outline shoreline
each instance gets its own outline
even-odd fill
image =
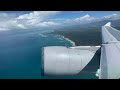
[[[62,35],[58,34],[56,35],[61,36],[66,40],[68,41],[72,44],[72,48],[73,47],[77,46],[75,42],[68,38]]]
[[[63,35],[59,34],[55,34],[55,35],[62,36],[65,40],[69,41],[72,45],[72,47],[73,47],[77,46],[75,42],[72,40],[68,38]],[[54,34],[53,32],[52,34]]]
[[[64,37],[65,39],[71,43],[74,48],[76,46],[75,42],[71,40],[68,38]]]
[[[70,40],[71,39],[64,37],[66,36],[60,35],[61,36],[66,40],[70,42],[72,45],[72,47],[75,47],[76,45],[74,41]]]

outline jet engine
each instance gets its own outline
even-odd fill
[[[43,75],[76,75],[90,62],[93,57],[95,53],[100,47],[101,46],[82,46],[72,47],[56,46],[50,46],[46,47],[43,47],[42,50],[42,71]]]

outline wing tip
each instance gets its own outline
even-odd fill
[[[111,26],[111,22],[109,22],[103,26],[109,26],[110,27]]]

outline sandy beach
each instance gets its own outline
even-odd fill
[[[71,43],[72,43],[72,46],[75,47],[76,46],[75,42],[74,42],[71,40],[67,38],[64,38]]]
[[[75,42],[65,37],[64,37],[67,41],[71,42],[73,47],[76,46]]]
[[[72,43],[73,48],[75,46],[76,46],[75,42],[71,40],[70,39],[65,37],[66,36],[60,35],[56,35],[59,36],[60,36],[71,43]]]

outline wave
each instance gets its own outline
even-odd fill
[[[71,40],[70,39],[65,37],[66,36],[58,35],[54,36],[57,37],[61,37],[58,39],[62,40],[65,39],[66,40],[72,44],[72,46],[76,46],[75,42]]]
[[[45,35],[40,33],[39,35],[42,37],[48,37]]]
[[[67,38],[64,38],[72,44],[72,46],[76,46],[75,42]]]

